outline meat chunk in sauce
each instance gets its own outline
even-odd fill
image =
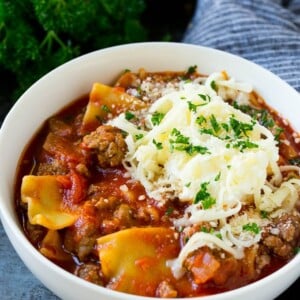
[[[99,264],[91,263],[88,263],[77,266],[77,267],[74,273],[77,276],[85,280],[102,286],[103,285],[103,281],[101,277],[101,269]]]
[[[264,232],[262,235],[262,243],[267,247],[268,251],[282,258],[287,259],[291,258],[294,254],[294,249],[298,246],[297,242],[300,236],[300,214],[295,211],[293,214],[284,214],[276,219],[274,222],[266,227]]]
[[[98,162],[100,167],[115,167],[120,165],[127,149],[127,147],[123,136],[120,130],[116,128],[109,125],[101,125],[94,131],[83,138],[83,145],[89,149],[91,149],[97,154]]]
[[[97,214],[96,209],[88,200],[81,209],[81,215],[73,226],[67,228],[65,233],[64,244],[65,248],[70,252],[74,254],[82,261],[88,257],[93,252],[97,237],[99,236],[100,221]]]

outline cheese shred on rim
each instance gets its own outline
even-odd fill
[[[240,102],[247,102],[253,88],[248,84],[225,78],[224,73],[213,73],[209,77],[187,82],[181,81],[177,90],[170,91],[157,100],[144,112],[144,126],[136,125],[127,118],[124,112],[108,123],[128,133],[125,140],[128,148],[123,164],[133,179],[140,181],[148,194],[162,206],[167,199],[177,199],[188,204],[183,217],[173,220],[174,226],[182,229],[203,222],[212,223],[213,233],[199,232],[194,233],[182,249],[178,257],[168,262],[176,278],[180,278],[185,272],[183,263],[190,253],[201,247],[219,248],[239,259],[243,258],[245,248],[253,246],[261,240],[261,229],[269,220],[262,217],[260,212],[268,212],[273,218],[283,212],[290,212],[294,207],[300,188],[300,180],[293,178],[283,181],[282,170],[290,167],[278,165],[279,153],[278,142],[270,131],[248,115],[225,101],[227,93],[234,93]]]

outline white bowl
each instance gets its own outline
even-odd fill
[[[16,216],[13,197],[16,172],[18,161],[25,147],[33,135],[45,120],[71,101],[89,92],[93,82],[98,81],[109,84],[113,82],[123,69],[137,70],[142,67],[149,71],[178,70],[186,70],[189,66],[196,65],[201,73],[208,74],[217,71],[226,70],[230,76],[240,80],[252,83],[256,91],[266,100],[268,104],[290,120],[295,130],[300,131],[300,121],[299,114],[300,96],[292,87],[270,72],[255,64],[233,55],[213,49],[193,45],[174,43],[138,43],[114,47],[94,52],[75,59],[57,68],[39,80],[21,96],[7,116],[2,126],[0,136],[0,163],[1,169],[0,192],[0,207],[1,219],[5,230],[15,250],[34,275],[48,288],[61,298],[73,300],[80,299],[110,299],[120,299],[124,300],[135,299],[155,299],[130,295],[109,290],[87,282],[65,271],[51,262],[39,253],[26,238]],[[265,278],[241,288],[213,296],[199,297],[203,300],[213,299],[215,300],[254,299],[258,300],[275,298],[291,285],[300,276],[300,254],[283,267]]]

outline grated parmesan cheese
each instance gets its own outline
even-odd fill
[[[174,87],[167,88],[159,99],[153,103],[145,113],[146,126],[142,129],[126,119],[123,113],[108,123],[127,132],[126,142],[128,149],[124,162],[124,166],[134,179],[141,182],[149,196],[153,198],[161,205],[167,200],[176,198],[189,204],[183,217],[174,220],[174,227],[186,227],[203,222],[213,222],[215,231],[222,237],[220,238],[209,233],[197,232],[192,235],[176,259],[168,262],[174,274],[178,278],[184,274],[183,262],[190,253],[202,246],[217,247],[231,254],[238,259],[243,258],[243,249],[259,242],[261,236],[259,231],[253,232],[243,229],[248,223],[263,227],[266,221],[262,219],[258,213],[247,212],[242,215],[238,215],[244,205],[256,206],[257,211],[265,211],[274,215],[279,214],[283,210],[290,211],[295,204],[300,187],[300,179],[291,179],[282,183],[282,174],[277,162],[279,157],[277,142],[271,132],[247,115],[224,101],[229,94],[239,98],[242,103],[247,102],[252,88],[249,84],[237,82],[233,79],[224,78],[224,73],[214,73],[205,80],[197,80],[188,83],[183,81]],[[144,82],[142,88],[150,91],[150,82]],[[218,94],[212,86],[214,81],[220,89]]]

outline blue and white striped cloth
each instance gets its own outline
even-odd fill
[[[300,0],[198,0],[194,16],[183,38],[183,42],[201,45],[215,48],[239,55],[256,63],[271,71],[286,81],[298,91],[300,92]]]

